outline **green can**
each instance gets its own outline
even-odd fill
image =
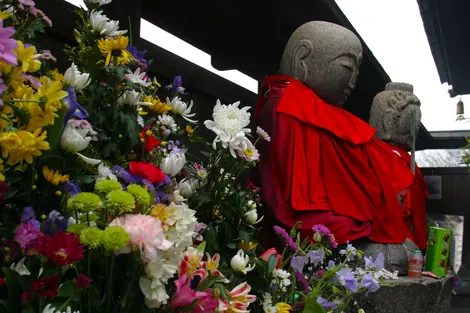
[[[428,245],[427,249],[425,266],[425,270],[433,273],[442,277],[447,275],[448,263],[451,244],[452,235],[452,231],[448,229],[436,227],[429,227],[428,236]]]

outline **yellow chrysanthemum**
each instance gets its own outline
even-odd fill
[[[0,181],[5,181],[5,177],[3,173],[4,168],[3,161],[4,160],[0,159]]]
[[[113,55],[120,52],[120,56],[115,57],[115,61],[116,65],[127,64],[132,60],[135,59],[126,49],[129,42],[129,37],[120,35],[115,38],[103,38],[98,41],[98,46],[103,56],[106,56],[105,65],[108,66],[110,62]]]
[[[11,65],[6,63],[7,62],[0,61],[0,72],[3,73],[7,73],[11,72],[12,67]]]
[[[64,75],[57,70],[59,69],[55,69],[49,72],[49,76],[50,76],[54,79],[52,80],[59,81],[63,81],[64,79]]]
[[[0,11],[0,19],[4,20],[3,21],[7,19],[11,16],[11,13],[4,11]]]
[[[6,132],[0,133],[0,144],[2,147],[2,154],[3,158],[9,157],[8,158],[7,164],[12,165],[25,163],[31,164],[34,156],[38,156],[42,155],[41,150],[49,150],[50,148],[49,142],[47,142],[47,133],[41,129],[37,129],[34,133],[22,130],[15,132]]]
[[[44,178],[49,182],[55,185],[59,185],[60,183],[64,183],[69,181],[69,175],[64,175],[60,174],[60,172],[50,169],[46,166],[43,166],[42,170]]]
[[[150,110],[159,114],[166,114],[171,110],[171,106],[170,106],[165,102],[160,101],[159,99],[155,99],[154,97],[146,96],[145,96],[143,100],[143,102],[148,102],[153,104],[147,108]]]
[[[36,58],[40,57],[40,54],[37,54],[37,50],[34,46],[30,46],[26,48],[24,46],[23,42],[19,41],[18,42],[18,48],[14,49],[13,51],[17,54],[18,60],[21,65],[21,68],[23,72],[34,72],[40,69],[41,65],[41,62]]]
[[[6,114],[2,113],[0,116],[1,116],[0,121],[0,132],[3,132],[4,129],[11,124],[11,120],[9,123],[9,118]]]
[[[290,305],[284,302],[280,302],[276,304],[277,310],[278,308],[277,313],[287,313],[291,312],[292,308]]]

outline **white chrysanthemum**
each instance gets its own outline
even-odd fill
[[[244,251],[240,249],[236,255],[232,257],[231,261],[230,262],[231,269],[236,272],[242,273],[246,275],[249,271],[251,271],[255,268],[255,264],[249,265],[248,266],[249,260],[250,260],[248,255],[245,255]]]
[[[195,113],[191,113],[191,110],[193,106],[193,102],[192,99],[189,105],[178,97],[174,97],[171,101],[167,96],[166,102],[171,106],[171,111],[176,114],[181,116],[187,121],[193,123],[197,123],[198,121],[196,120],[190,119],[195,116]]]
[[[72,63],[72,65],[66,71],[64,75],[64,83],[67,85],[71,86],[77,91],[79,91],[83,89],[89,85],[91,81],[88,73],[81,73],[78,69],[74,63]]]
[[[95,31],[100,33],[100,35],[112,37],[120,35],[127,33],[127,30],[119,30],[119,22],[117,21],[111,20],[105,15],[100,11],[92,10],[90,13],[90,23],[92,27]]]
[[[85,0],[86,3],[93,4],[98,4],[98,7],[105,5],[106,5],[112,2],[112,0]]]
[[[135,72],[132,72],[129,68],[127,74],[124,75],[125,79],[135,84],[142,85],[140,86],[146,87],[150,86],[152,84],[151,80],[149,83],[147,80],[147,78],[145,78],[146,74],[146,72],[142,72],[141,74],[141,69],[139,68],[137,68]]]
[[[185,198],[187,199],[192,196],[195,192],[200,186],[200,185],[199,181],[195,180],[191,180],[183,179],[178,184],[178,189],[180,190],[180,194]]]
[[[108,179],[117,181],[117,176],[113,173],[112,172],[111,168],[103,164],[100,164],[98,167],[98,174],[97,181]]]
[[[139,126],[143,128],[145,126],[144,121],[141,115],[137,115],[137,118],[136,119]]]
[[[182,150],[181,152],[170,152],[167,157],[163,158],[160,163],[160,169],[166,174],[171,177],[175,177],[184,167],[186,160],[185,154]]]
[[[249,125],[251,115],[248,111],[251,107],[238,108],[240,102],[235,102],[234,104],[226,105],[222,105],[218,99],[217,103],[213,110],[213,120],[208,120],[204,122],[205,126],[216,134],[216,137],[213,142],[213,148],[216,149],[217,142],[221,142],[224,148],[231,147],[231,153],[235,158],[234,145],[236,146],[244,140],[246,133],[250,133],[250,129],[245,127]]]
[[[257,133],[260,138],[266,141],[270,142],[271,140],[271,139],[267,132],[262,129],[262,128],[258,126],[256,130]]]
[[[119,105],[128,105],[132,106],[145,105],[152,105],[152,103],[148,102],[142,102],[143,97],[144,95],[142,92],[140,93],[134,90],[128,90],[130,91],[126,91],[118,100]]]
[[[195,216],[195,211],[190,209],[185,203],[175,204],[177,203],[172,202],[167,209],[171,213],[168,217],[165,222],[169,227],[166,233],[168,239],[174,243],[174,248],[181,250],[185,250],[192,245],[192,239],[194,234],[194,230],[196,226],[197,220]]]
[[[73,126],[73,120],[70,120],[67,124],[61,138],[61,147],[66,151],[73,153],[79,152],[87,148],[88,145],[92,138],[88,135],[90,130],[85,129],[77,128]]]
[[[177,128],[177,125],[173,117],[169,116],[170,115],[163,114],[158,117],[159,121],[159,123],[167,128],[172,132],[176,132]]]
[[[53,307],[52,306],[51,304],[47,304],[44,308],[42,312],[43,313],[81,313],[78,311],[72,311],[71,307],[68,306],[65,311],[60,311]]]

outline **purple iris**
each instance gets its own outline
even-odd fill
[[[28,206],[23,209],[23,212],[20,218],[22,224],[23,223],[31,223],[31,226],[37,229],[39,229],[41,225],[39,221],[37,220],[36,219],[36,215],[32,206]]]
[[[358,288],[356,279],[355,279],[353,270],[350,268],[343,268],[336,273],[337,279],[340,283],[350,291],[353,292],[357,292]]]
[[[138,49],[134,46],[128,46],[127,49],[128,52],[131,53],[134,58],[144,67],[143,70],[147,69],[149,65],[148,61],[144,59],[144,57],[147,53],[147,51],[145,50],[138,51]]]
[[[67,228],[67,221],[58,211],[54,210],[49,213],[47,217],[43,222],[43,233],[46,234],[53,236],[56,233],[60,231],[65,232]]]
[[[375,271],[379,271],[383,269],[384,267],[384,256],[382,253],[378,253],[378,254],[375,261],[372,260],[372,258],[364,257],[365,262],[365,266],[366,270],[374,269]]]
[[[310,259],[306,256],[294,256],[291,260],[290,266],[295,270],[293,271],[301,273],[303,272],[304,265],[308,263],[308,259]]]
[[[78,103],[74,89],[71,85],[67,90],[68,94],[68,95],[64,100],[68,106],[68,110],[65,117],[64,122],[64,126],[68,121],[68,120],[74,116],[80,118],[80,119],[84,119],[88,117],[88,112]]]
[[[318,297],[317,299],[317,303],[321,305],[324,308],[328,310],[329,309],[334,309],[337,305],[338,304],[334,302],[330,302],[325,299]]]
[[[176,75],[174,79],[172,84],[167,86],[167,88],[171,90],[171,94],[173,98],[176,94],[186,94],[185,92],[185,88],[183,87],[182,86],[183,83],[182,78],[180,75]]]
[[[72,196],[70,197],[75,197],[77,194],[81,192],[81,191],[79,187],[76,183],[69,181],[70,182],[65,182],[64,187],[65,187],[65,191],[69,193]]]
[[[380,286],[378,282],[374,277],[372,273],[366,273],[363,277],[360,283],[360,286],[363,287],[367,288],[369,292],[376,292],[379,288],[380,290]]]
[[[323,249],[318,249],[320,250],[312,250],[307,253],[308,258],[309,256],[310,262],[311,263],[312,263],[316,266],[320,263],[322,263],[325,257],[325,253]]]

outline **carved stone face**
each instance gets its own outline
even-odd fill
[[[360,65],[362,61],[362,46],[357,36],[347,29],[335,24],[324,22],[311,22],[303,25],[296,30],[289,40],[284,52],[280,69],[281,74],[295,77],[313,90],[318,96],[331,105],[342,106],[355,88]]]
[[[400,83],[390,83],[386,86],[386,90],[376,95],[373,101],[369,122],[376,130],[376,137],[382,140],[402,147],[409,150],[413,143],[413,134],[416,139],[418,133],[421,119],[420,101],[413,93],[413,86],[408,84]]]

